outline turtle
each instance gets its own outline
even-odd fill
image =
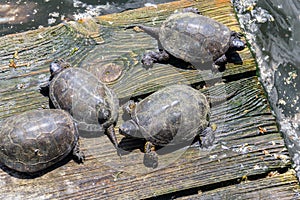
[[[167,86],[153,93],[138,103],[131,100],[126,103],[123,108],[130,115],[130,119],[122,123],[119,128],[119,133],[126,137],[137,138],[143,138],[146,140],[144,150],[144,162],[145,166],[155,168],[158,166],[158,157],[155,151],[155,147],[163,147],[169,145],[174,145],[191,141],[197,138],[201,147],[206,148],[212,146],[214,139],[214,131],[210,126],[209,118],[210,116],[210,104],[208,99],[204,94],[188,85],[173,85],[171,86]]]
[[[115,124],[118,118],[119,105],[119,101],[114,91],[110,89],[95,76],[91,73],[81,68],[70,67],[68,63],[63,60],[56,60],[50,64],[50,74],[51,72],[49,87],[49,96],[51,101],[55,108],[64,110],[70,113],[77,124],[81,136],[86,137],[92,137],[96,133],[97,135],[103,133],[107,135],[116,149],[118,145],[114,129]]]
[[[0,130],[0,162],[9,168],[13,169],[13,170],[29,174],[38,172],[47,168],[62,160],[69,154],[73,154],[78,162],[84,162],[84,154],[79,149],[79,134],[71,116],[66,111],[53,109],[46,109],[44,110],[35,110],[27,111],[18,115],[12,116],[6,119],[2,122],[2,126]]]
[[[171,15],[162,23],[160,27],[150,27],[142,25],[133,25],[128,27],[138,27],[158,41],[159,52],[151,51],[143,55],[142,62],[145,66],[151,66],[155,62],[167,61],[170,57],[170,55],[191,64],[198,69],[202,69],[207,66],[211,67],[213,72],[225,70],[225,66],[228,61],[233,62],[237,64],[241,64],[241,59],[236,51],[242,51],[245,47],[245,42],[241,40],[242,34],[231,30],[225,25],[205,16],[201,15],[196,8],[186,8],[181,12],[175,13]]]

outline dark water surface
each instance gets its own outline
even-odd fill
[[[58,24],[63,20],[68,19],[76,20],[88,16],[95,16],[119,12],[145,6],[154,6],[159,3],[171,2],[171,0],[101,0],[0,0],[0,36],[11,33],[20,32],[37,28],[41,26],[46,26]]]
[[[261,80],[265,87],[282,132],[286,139],[290,153],[293,159],[294,165],[299,177],[300,161],[300,126],[300,78],[299,74],[300,62],[300,0],[231,0],[236,9],[242,28],[245,30],[247,38],[252,47],[253,52],[256,54]],[[57,24],[66,19],[77,19],[87,16],[93,16],[107,14],[145,6],[154,6],[159,3],[170,2],[170,0],[112,0],[110,1],[98,0],[6,0],[0,0],[0,35],[24,31],[37,28],[41,26],[47,26]]]
[[[233,0],[233,3],[238,13],[239,20],[246,33],[248,40],[252,47],[253,52],[255,53],[257,58],[261,81],[264,85],[269,97],[269,99],[280,126],[280,130],[285,138],[287,146],[292,157],[293,163],[293,167],[296,169],[298,178],[300,177],[300,124],[300,78],[299,74],[300,68],[300,0],[244,0],[246,1]]]

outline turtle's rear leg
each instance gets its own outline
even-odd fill
[[[145,152],[144,157],[144,164],[146,167],[150,167],[155,168],[158,166],[158,156],[156,152],[155,151],[155,146],[150,142],[146,142],[144,149]]]
[[[169,58],[170,57],[168,53],[164,50],[159,50],[159,52],[157,52],[151,51],[145,54],[144,55],[142,61],[143,64],[147,66],[152,66],[154,62],[160,62],[167,61]]]
[[[75,161],[79,163],[83,163],[85,159],[85,155],[84,154],[80,149],[79,141],[78,140],[74,147],[72,152],[73,156],[77,159]]]

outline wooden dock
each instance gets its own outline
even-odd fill
[[[192,6],[197,7],[203,14],[227,25],[233,30],[240,31],[230,0],[182,0],[153,7],[147,7],[121,13],[102,16],[92,19],[85,19],[74,22],[66,22],[56,26],[2,37],[0,43],[0,120],[28,110],[49,108],[49,99],[40,93],[40,86],[49,80],[49,65],[54,59],[63,58],[76,67],[82,67],[92,72],[116,92],[122,104],[131,98],[137,99],[142,98],[162,87],[174,84],[189,84],[207,94],[216,94],[237,91],[236,95],[226,102],[212,107],[211,122],[217,125],[215,145],[209,150],[200,149],[197,143],[160,154],[158,168],[154,170],[145,167],[142,162],[143,155],[138,146],[132,146],[131,151],[120,158],[107,138],[103,136],[92,138],[81,138],[81,146],[86,155],[85,164],[79,164],[68,158],[46,172],[35,177],[30,177],[12,171],[1,165],[0,173],[0,199],[175,199],[298,199],[300,190],[295,173],[291,166],[291,161],[282,136],[279,131],[264,90],[258,79],[255,60],[248,47],[240,53],[243,60],[243,65],[228,64],[226,71],[213,75],[210,70],[199,71],[180,66],[180,63],[168,64],[156,64],[151,68],[147,69],[142,66],[140,60],[145,51],[158,48],[156,41],[147,34],[124,29],[126,26],[139,23],[157,26],[168,16],[176,10]],[[125,145],[132,144],[118,135],[118,139]],[[123,119],[121,108],[116,132]]]

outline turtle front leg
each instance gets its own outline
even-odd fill
[[[72,151],[73,156],[75,156],[76,160],[76,162],[81,163],[83,163],[85,159],[85,156],[83,152],[81,151],[79,145],[80,147],[79,141],[77,141],[77,143],[75,145],[73,149],[73,153]]]
[[[144,149],[145,153],[144,157],[144,161],[143,161],[145,166],[148,167],[152,167],[153,169],[157,167],[158,165],[158,156],[156,152],[155,151],[155,147],[152,143],[148,141],[149,142],[146,142]]]
[[[239,64],[243,64],[243,63],[242,59],[238,53],[234,51],[232,52],[228,51],[230,52],[226,52],[226,55],[228,63]]]
[[[145,54],[144,55],[142,61],[143,64],[147,66],[152,66],[154,62],[158,62],[167,61],[169,58],[169,54],[164,50],[159,50],[159,52],[157,52],[151,51]]]
[[[223,55],[214,61],[212,68],[212,71],[215,72],[219,71],[221,72],[225,70],[226,69],[226,65],[228,61],[226,56],[225,54]]]
[[[125,113],[129,114],[130,116],[132,112],[135,108],[137,103],[132,100],[129,100],[129,101],[125,103],[122,107],[122,108],[124,112]]]
[[[207,148],[213,145],[213,143],[215,139],[215,131],[213,131],[211,127],[207,127],[199,136],[200,140],[199,143],[200,141],[200,147],[203,148]]]
[[[50,82],[46,82],[48,83],[41,84],[39,90],[39,91],[43,96],[48,97],[49,97],[49,92]]]

